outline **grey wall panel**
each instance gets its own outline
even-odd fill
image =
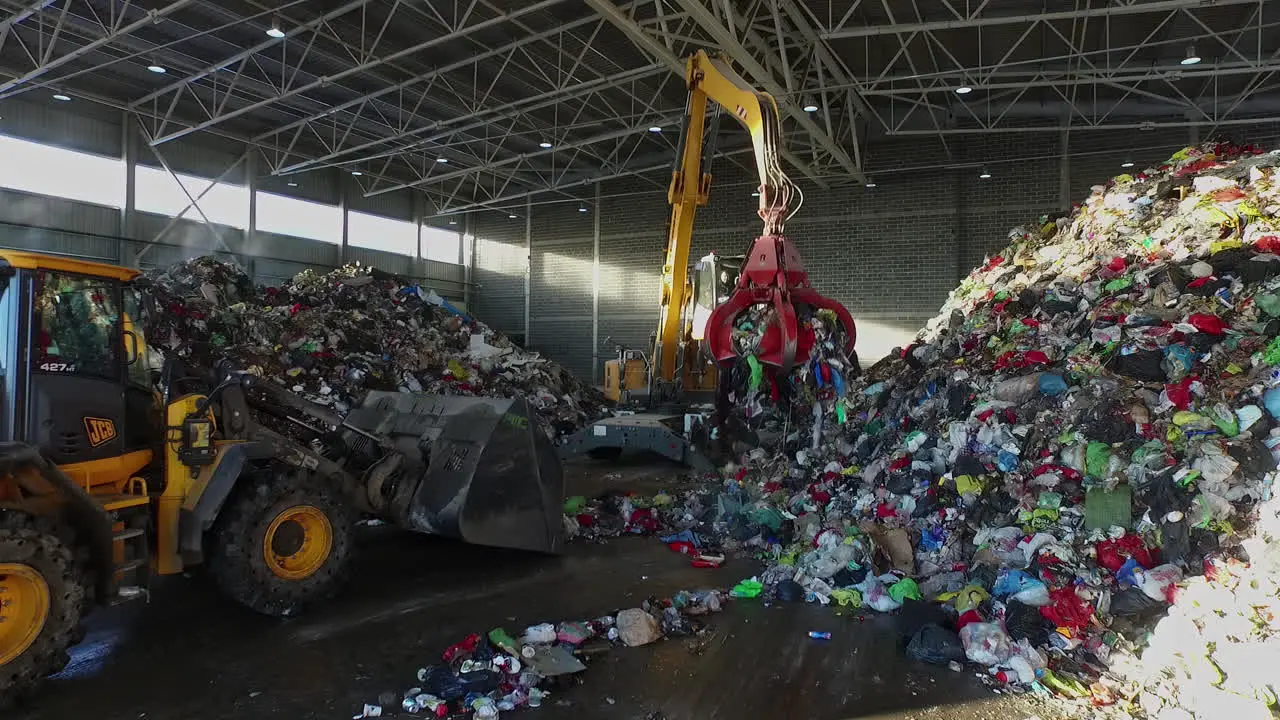
[[[155,148],[174,172],[212,179],[218,177],[244,153],[244,148],[215,136],[203,135],[190,135],[160,145]],[[144,141],[139,143],[138,164],[154,167],[162,167],[155,154]],[[227,183],[246,184],[245,163],[241,163],[224,178]]]
[[[406,221],[413,219],[412,195],[410,191],[406,190],[381,194],[370,197],[365,197],[359,184],[354,183],[351,178],[350,210]]]
[[[35,226],[68,231],[113,236],[119,234],[120,220],[120,210],[64,199],[0,189],[0,222]]]
[[[33,102],[21,99],[11,99],[3,101],[0,123],[0,134],[10,135],[43,143],[117,158],[122,156],[122,114],[112,111],[105,111],[91,104],[79,103],[76,108],[48,99],[44,93],[37,93],[43,100]]]
[[[256,241],[256,247],[245,247],[246,251],[253,255],[264,257],[295,261],[304,264],[331,268],[338,266],[340,249],[338,245],[302,238],[258,231]]]
[[[406,276],[414,274],[414,260],[410,257],[376,250],[354,247],[348,247],[347,262],[358,262],[388,272]]]
[[[267,161],[259,162],[260,172],[258,186],[260,190],[274,194],[298,198],[336,206],[340,200],[340,183],[345,180],[345,176],[340,176],[336,170],[329,168],[283,176],[272,176],[266,173]],[[289,187],[288,182],[294,182],[297,186]]]
[[[8,249],[38,252],[99,262],[114,263],[118,261],[118,242],[112,238],[98,238],[57,230],[16,226],[0,223],[0,247]]]
[[[476,237],[473,280],[477,285],[472,292],[472,305],[476,315],[482,320],[504,333],[519,338],[525,335],[524,315],[527,256],[525,245],[525,223],[523,218],[510,219],[499,213],[486,212],[474,214],[472,229]]]

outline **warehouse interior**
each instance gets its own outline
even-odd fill
[[[865,367],[908,345],[973,271],[1011,242],[1010,228],[1065,214],[1114,176],[1159,166],[1182,148],[1212,141],[1276,149],[1280,138],[1280,4],[1259,0],[939,0],[0,0],[0,248],[152,271],[208,255],[238,265],[257,285],[278,286],[306,269],[324,273],[354,262],[418,283],[594,387],[619,346],[649,349],[660,317],[659,292],[672,209],[667,194],[687,118],[686,59],[699,50],[723,54],[751,86],[774,97],[781,118],[782,166],[804,195],[785,229],[816,290],[846,306],[858,325],[857,353]],[[337,717],[412,679],[415,668],[474,629],[604,612],[622,602],[751,576],[746,566],[670,572],[662,546],[578,545],[554,566],[468,546],[375,536],[350,593],[312,615],[280,624],[221,604],[213,594],[186,585],[156,596],[154,612],[136,607],[102,613],[64,675],[18,710],[20,718],[69,717],[92,710],[102,717]],[[974,673],[921,672],[891,646],[892,624],[881,616],[829,645],[831,657],[794,649],[818,614],[786,617],[759,607],[706,659],[669,641],[656,656],[615,660],[581,687],[553,691],[565,704],[536,711],[551,717],[712,717],[766,707],[782,717],[903,717],[926,708],[957,719],[993,706],[1011,718],[1055,713],[970,682]],[[760,233],[761,188],[749,136],[726,108],[712,107],[703,169],[713,175],[708,203],[697,211],[690,256],[743,253]],[[624,465],[605,484],[634,479],[655,493],[676,471]],[[149,675],[176,654],[199,656],[188,670]]]

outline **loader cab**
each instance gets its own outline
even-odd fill
[[[137,270],[28,253],[0,251],[0,432],[0,440],[24,442],[34,446],[86,486],[139,469],[150,461],[157,432],[158,414],[151,377],[151,364],[143,330],[143,307],[139,293],[128,284],[137,274]]]

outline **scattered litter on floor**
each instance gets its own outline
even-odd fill
[[[604,397],[555,363],[522,348],[429,289],[402,278],[359,265],[349,265],[325,274],[305,270],[280,287],[256,288],[240,269],[212,257],[199,257],[147,275],[138,282],[156,307],[147,336],[154,347],[189,363],[195,370],[210,371],[223,361],[280,383],[315,403],[347,411],[366,390],[507,397],[524,396],[536,408],[551,434],[571,432],[603,414]]]
[[[444,718],[456,714],[488,719],[520,707],[538,708],[549,696],[570,685],[573,677],[586,670],[591,659],[619,647],[638,647],[669,638],[685,637],[696,641],[710,634],[703,618],[721,611],[728,598],[719,590],[681,591],[668,598],[646,600],[641,607],[624,609],[592,620],[567,621],[529,625],[517,639],[500,626],[483,635],[474,632],[443,651],[439,662],[418,669],[415,685],[390,699],[401,696],[400,710],[406,713]],[[381,705],[366,704],[361,717],[376,717],[382,712]]]

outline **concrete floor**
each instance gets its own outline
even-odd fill
[[[347,718],[385,691],[401,691],[413,684],[416,668],[437,661],[442,650],[468,633],[503,625],[514,632],[533,622],[591,617],[685,588],[728,586],[758,569],[752,560],[735,560],[718,570],[694,569],[653,539],[623,538],[604,545],[573,544],[562,557],[546,557],[475,547],[378,528],[362,539],[360,561],[351,587],[335,600],[297,619],[277,620],[258,616],[218,597],[202,577],[174,578],[158,586],[150,606],[136,604],[94,614],[88,639],[73,652],[73,664],[15,715],[32,720],[66,719]],[[654,720],[773,718],[920,718],[1017,720],[1054,714],[1023,699],[995,695],[968,670],[961,673],[907,661],[890,616],[840,616],[828,608],[792,604],[767,608],[754,601],[740,601],[710,620],[715,631],[699,655],[679,638],[643,648],[618,648],[591,662],[579,685],[556,692],[541,709],[509,714],[545,720],[611,718]],[[616,486],[650,487],[672,481],[673,468],[578,468],[568,473],[571,493]],[[808,639],[810,629],[832,632],[830,642]]]

